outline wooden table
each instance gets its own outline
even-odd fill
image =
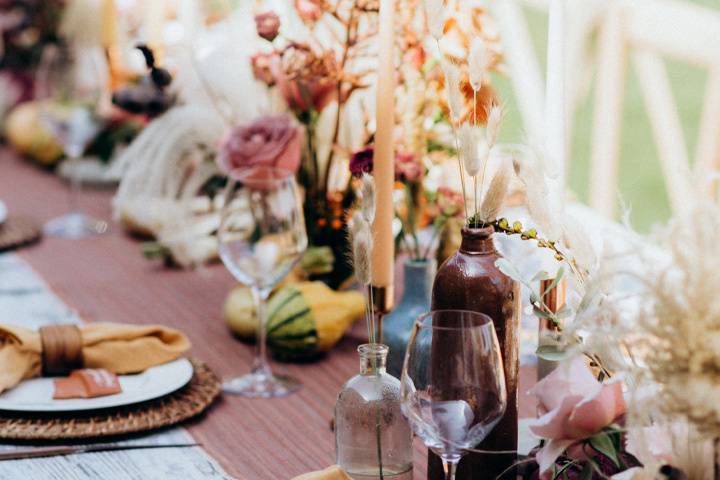
[[[221,264],[193,270],[172,270],[143,258],[140,243],[126,235],[119,226],[113,225],[110,235],[73,241],[47,238],[37,245],[18,252],[45,280],[58,296],[75,309],[85,321],[107,321],[145,324],[158,323],[182,329],[193,343],[191,354],[205,361],[222,376],[232,376],[248,371],[253,355],[253,347],[239,342],[231,336],[221,317],[221,309],[227,293],[235,281]],[[317,362],[303,365],[275,364],[276,371],[284,371],[302,380],[303,388],[299,393],[286,398],[267,400],[256,400],[226,395],[204,416],[186,425],[193,436],[231,475],[248,480],[283,480],[309,471],[323,468],[334,463],[334,436],[329,427],[337,393],[344,382],[358,372],[358,358],[355,347],[364,341],[362,325],[358,325],[327,357]],[[67,188],[59,178],[27,163],[6,150],[0,150],[0,196],[14,215],[30,215],[42,223],[67,211]],[[99,218],[110,219],[112,191],[89,190],[83,193],[80,204],[84,211]],[[426,449],[417,441],[415,452],[415,478],[424,480],[426,473]],[[521,392],[525,391],[534,374],[531,370],[521,373]],[[525,417],[533,414],[533,404],[528,399],[520,404]]]

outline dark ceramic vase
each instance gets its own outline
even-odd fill
[[[392,312],[386,316],[383,322],[383,341],[390,349],[388,357],[387,369],[389,373],[399,379],[400,377],[406,349],[414,324],[419,316],[429,311],[432,285],[435,271],[433,260],[406,260],[404,264],[404,286],[401,300]]]
[[[432,300],[432,310],[455,309],[468,310],[483,313],[492,318],[500,345],[505,371],[507,391],[507,409],[503,418],[477,449],[489,451],[516,451],[518,442],[518,410],[519,334],[520,296],[519,285],[500,271],[494,264],[501,256],[493,245],[493,227],[476,229],[463,228],[462,233],[462,243],[458,252],[452,256],[439,268],[433,285]],[[517,454],[488,454],[470,453],[463,457],[457,469],[457,480],[477,480],[514,479],[516,475],[512,467],[517,461]],[[430,451],[428,463],[428,480],[441,480],[445,479],[441,460]]]

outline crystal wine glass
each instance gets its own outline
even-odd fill
[[[253,167],[231,171],[218,235],[220,255],[225,265],[238,281],[251,288],[257,307],[257,353],[250,373],[225,382],[224,391],[250,397],[262,397],[267,398],[285,396],[299,389],[301,383],[290,377],[273,375],[267,360],[265,304],[274,287],[292,270],[305,250],[308,243],[303,215],[297,188],[293,175],[288,172],[265,167]]]
[[[70,178],[69,213],[53,220],[46,224],[44,230],[46,235],[75,239],[103,233],[107,230],[107,222],[94,219],[80,212],[78,204],[78,198],[81,192],[81,180],[78,175],[78,165],[85,150],[100,130],[102,122],[97,114],[97,106],[106,87],[106,77],[103,73],[103,58],[101,49],[70,44],[46,46],[37,74],[36,97],[42,101],[41,105],[40,120],[61,145],[65,154]]]
[[[506,408],[507,397],[503,367],[497,338],[492,320],[484,314],[458,310],[442,310],[428,313],[416,321],[406,352],[401,381],[401,395],[402,409],[413,430],[433,452],[440,456],[448,480],[454,480],[456,468],[462,456],[481,442],[488,435],[503,416]]]

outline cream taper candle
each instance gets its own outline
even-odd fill
[[[378,57],[376,109],[376,127],[373,172],[376,184],[377,204],[375,220],[372,226],[374,244],[371,273],[373,287],[391,287],[393,283],[394,249],[394,241],[392,231],[392,224],[394,216],[393,201],[394,173],[394,148],[393,144],[394,116],[395,69],[394,60],[394,0],[380,0],[379,22]]]

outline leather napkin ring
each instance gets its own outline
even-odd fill
[[[82,338],[80,330],[76,325],[55,325],[50,326],[41,327],[39,331],[41,340],[42,350],[42,367],[44,376],[54,376],[67,375],[72,371],[83,367],[82,347]]]

